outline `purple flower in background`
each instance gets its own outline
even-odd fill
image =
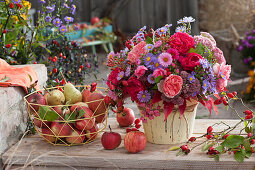
[[[47,2],[44,0],[39,0],[40,3],[45,4]]]
[[[52,18],[50,16],[46,16],[45,19],[46,22],[51,22]]]
[[[67,3],[63,3],[63,6],[68,9],[70,8]]]
[[[53,6],[47,6],[46,8],[48,13],[52,13],[55,9],[55,5],[51,5]]]
[[[13,0],[13,3],[16,4],[20,3],[22,1],[20,0]]]
[[[147,79],[147,81],[151,84],[155,84],[155,79],[153,75],[154,74],[150,74]]]
[[[66,25],[65,27],[64,25],[59,28],[59,29],[61,33],[63,33],[67,32],[67,30]]]
[[[62,22],[60,19],[61,18],[57,18],[53,20],[53,24],[58,27],[61,26]]]
[[[239,52],[243,50],[245,48],[241,45],[240,46],[239,45],[237,49]]]
[[[73,3],[71,6],[71,13],[74,15],[76,11],[76,7]]]
[[[144,62],[146,66],[147,66],[152,59],[153,58],[153,54],[152,53],[148,53],[148,55],[147,53],[143,59]]]
[[[124,71],[122,71],[118,73],[117,78],[118,81],[122,79],[124,76]]]
[[[141,103],[145,103],[149,102],[151,98],[151,94],[146,90],[144,91],[140,91],[137,95],[137,97]]]
[[[150,51],[153,50],[154,46],[152,44],[148,44],[145,46],[146,50]]]
[[[72,17],[67,16],[63,19],[68,23],[73,22],[74,18]]]
[[[247,57],[249,58],[245,58],[244,61],[245,64],[249,64],[252,60],[252,57]]]

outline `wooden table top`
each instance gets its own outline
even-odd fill
[[[127,152],[124,147],[124,142],[122,141],[121,145],[116,150],[104,150],[101,144],[100,137],[91,143],[85,145],[68,147],[62,146],[54,146],[48,143],[38,135],[24,137],[20,143],[16,144],[4,153],[2,156],[3,163],[13,165],[12,167],[20,168],[26,165],[32,165],[32,169],[42,169],[48,167],[45,169],[104,169],[102,168],[111,169],[188,169],[255,169],[255,159],[254,155],[247,159],[243,163],[239,163],[233,158],[233,154],[230,155],[226,154],[222,155],[219,162],[217,162],[201,151],[201,147],[196,148],[188,155],[180,156],[176,156],[177,151],[167,151],[174,145],[157,145],[148,143],[144,151],[136,154],[132,154]],[[207,127],[217,122],[223,121],[233,126],[238,120],[201,119],[196,119],[193,137],[194,136],[198,136],[206,132]],[[116,124],[116,120],[109,117],[108,122],[114,131],[121,134],[123,140],[125,133],[125,128],[121,128]],[[227,127],[222,126],[214,127],[214,130],[222,130]],[[233,131],[233,134],[238,134],[241,128],[240,127]]]

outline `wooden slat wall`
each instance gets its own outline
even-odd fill
[[[77,0],[76,0],[78,12],[77,10],[76,18],[78,22],[83,21],[89,21],[91,17],[96,16],[103,17],[109,15],[115,22],[115,28],[118,27],[122,31],[128,33],[133,33],[143,26],[146,25],[155,29],[164,25],[167,23],[172,23],[175,25],[177,20],[185,16],[192,16],[197,19],[198,17],[198,5],[197,0]],[[198,34],[198,21],[193,26],[193,32]],[[33,7],[37,8],[39,4],[38,5],[38,0],[30,0],[34,3]]]

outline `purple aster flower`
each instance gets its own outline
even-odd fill
[[[146,90],[144,91],[140,91],[137,95],[137,97],[141,103],[148,103],[149,102],[151,98],[151,94]]]
[[[157,48],[161,46],[162,45],[162,41],[160,40],[156,42],[155,41],[154,47]]]
[[[117,78],[118,81],[122,79],[124,76],[124,71],[122,71],[118,73]]]
[[[158,34],[159,35],[165,34],[167,30],[167,28],[165,27],[160,27],[162,28],[158,28],[156,31]]]
[[[62,22],[60,19],[61,18],[57,18],[53,20],[53,24],[58,27],[61,26]]]
[[[158,57],[153,56],[150,61],[151,62],[148,62],[146,66],[148,66],[146,67],[152,70],[156,70],[155,69],[160,67],[161,66],[157,58]]]
[[[155,79],[153,75],[154,74],[150,74],[147,79],[147,81],[151,84],[155,84]]]
[[[165,27],[167,28],[169,28],[173,25],[171,24],[166,24]]]
[[[221,72],[219,72],[220,77],[224,80],[226,80],[226,79],[225,75]]]
[[[165,67],[169,66],[172,62],[172,58],[171,54],[167,53],[162,53],[158,56],[158,60],[160,64],[164,67]]]
[[[152,53],[148,53],[144,56],[143,60],[146,66],[147,66],[152,59],[154,55]]]
[[[64,25],[59,28],[59,29],[61,33],[63,33],[67,32],[67,29],[65,25]]]
[[[39,0],[40,3],[45,4],[47,2],[44,0]]]
[[[143,26],[142,29],[141,27],[139,31],[143,32],[144,30],[145,32],[146,26]]]
[[[186,27],[182,26],[178,26],[178,28],[177,26],[175,32],[186,32]]]
[[[70,8],[67,3],[63,3],[63,6],[68,9]]]
[[[73,3],[71,6],[71,13],[74,15],[76,11],[76,7]]]
[[[46,16],[45,19],[46,22],[51,22],[52,18],[50,16]]]
[[[146,50],[150,51],[153,50],[154,46],[152,44],[148,44],[145,46]]]
[[[13,3],[16,4],[20,3],[22,1],[20,0],[13,0]]]
[[[194,78],[195,72],[193,72],[188,76],[188,80],[191,84],[192,83],[195,81],[195,76]]]
[[[68,23],[73,22],[74,18],[72,17],[67,16],[63,19]]]
[[[53,6],[47,6],[46,8],[48,13],[52,13],[55,9],[55,5],[51,5]]]
[[[129,67],[127,67],[125,74],[125,75],[127,78],[130,74],[131,68]]]
[[[209,83],[210,84],[207,80],[204,80],[202,84],[202,88],[204,93],[206,92],[209,87]]]

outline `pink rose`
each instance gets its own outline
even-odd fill
[[[167,74],[167,71],[161,68],[156,68],[158,69],[154,70],[153,75],[154,78],[157,78],[159,76],[163,76]]]
[[[135,74],[137,77],[138,78],[139,78],[145,74],[146,70],[149,70],[144,66],[138,66],[136,70],[135,69]]]
[[[130,62],[134,63],[143,55],[141,54],[145,54],[146,52],[145,45],[146,47],[146,42],[143,41],[141,42],[133,47],[133,48],[129,53],[127,57],[129,61],[132,61]]]
[[[161,80],[159,84],[158,82],[158,90],[162,93],[167,97],[169,98],[173,98],[175,96],[181,91],[183,83],[183,79],[180,76],[171,74],[171,75],[168,76],[165,80]]]
[[[184,58],[179,58],[181,63],[184,70],[188,70],[193,71],[196,66],[200,65],[200,61],[199,60],[204,58],[199,54],[192,52],[194,53],[188,53],[186,57]]]
[[[182,55],[188,54],[187,53],[190,49],[190,48],[194,47],[195,43],[193,37],[186,33],[180,32],[178,32],[176,33],[170,37],[170,39],[169,43],[171,47],[175,49]]]
[[[218,78],[216,82],[216,89],[219,93],[220,92],[224,91],[225,87],[226,87],[230,77],[231,69],[231,65],[220,64],[216,63],[215,65],[214,63],[213,70],[214,72],[217,78]]]

